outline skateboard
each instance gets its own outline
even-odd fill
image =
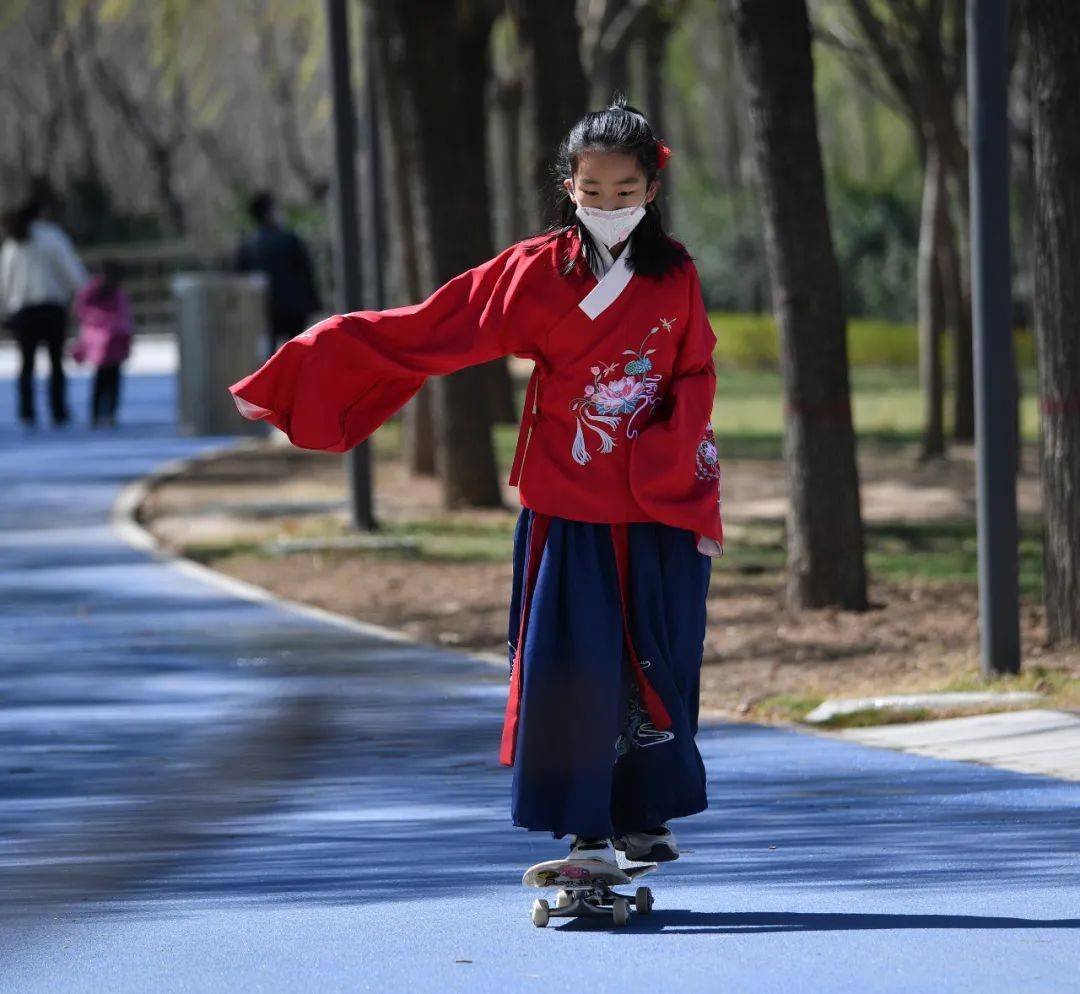
[[[539,863],[526,870],[522,879],[522,885],[540,888],[559,888],[554,907],[546,899],[537,899],[532,906],[531,917],[535,927],[546,927],[551,917],[587,917],[610,916],[617,927],[629,922],[631,904],[639,914],[648,914],[653,906],[653,894],[649,887],[639,886],[632,896],[615,892],[611,887],[629,885],[638,877],[657,869],[656,863],[633,864],[617,868],[603,861],[586,859],[558,859]]]

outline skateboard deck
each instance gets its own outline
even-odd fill
[[[631,906],[639,913],[648,914],[653,907],[653,896],[650,888],[641,886],[631,895],[614,892],[611,887],[629,885],[638,877],[658,869],[655,863],[631,864],[615,867],[604,861],[585,859],[560,859],[541,862],[526,870],[522,879],[522,885],[540,888],[560,888],[554,907],[547,900],[537,899],[533,905],[531,915],[534,925],[544,928],[552,917],[610,916],[616,926],[628,923]]]

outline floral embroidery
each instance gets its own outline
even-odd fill
[[[696,458],[695,476],[701,480],[716,480],[716,501],[718,508],[722,506],[721,473],[714,431],[711,423],[707,423],[697,447]]]
[[[658,392],[662,375],[652,373],[653,362],[649,357],[656,349],[646,349],[649,339],[663,328],[666,333],[674,325],[674,319],[660,318],[659,325],[650,330],[637,350],[627,349],[622,353],[633,357],[620,365],[620,361],[592,366],[593,383],[584,387],[584,395],[571,401],[569,408],[577,413],[577,424],[571,457],[580,465],[585,465],[592,457],[588,450],[584,432],[585,427],[599,437],[599,453],[610,453],[615,447],[614,433],[626,415],[625,437],[635,438],[639,432],[634,423],[640,413],[654,405],[661,399]]]
[[[720,479],[720,471],[718,455],[713,427],[711,423],[706,425],[701,438],[698,444],[696,456],[696,476],[700,479]]]

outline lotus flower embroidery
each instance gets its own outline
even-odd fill
[[[613,452],[616,441],[615,434],[625,418],[625,435],[632,440],[639,432],[635,422],[641,413],[660,401],[659,388],[662,376],[653,372],[653,361],[649,358],[657,349],[646,347],[653,335],[671,330],[675,319],[659,318],[659,324],[648,332],[637,350],[625,349],[622,355],[633,357],[628,360],[594,365],[590,370],[594,381],[584,388],[583,395],[570,402],[570,409],[578,415],[571,457],[581,466],[592,459],[586,440],[586,429],[599,439],[598,451],[602,454]]]
[[[600,384],[590,396],[594,407],[602,413],[609,414],[629,413],[635,410],[639,402],[648,392],[643,382],[630,375],[608,383]],[[592,388],[585,388],[587,393]]]

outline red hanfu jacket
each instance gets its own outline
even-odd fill
[[[520,503],[541,513],[596,523],[657,521],[723,542],[717,456],[711,420],[716,383],[713,355],[716,339],[707,317],[696,267],[690,262],[659,279],[634,275],[625,250],[599,282],[585,264],[576,232],[552,238],[534,237],[511,245],[494,258],[453,278],[420,304],[377,311],[359,311],[328,317],[282,345],[262,367],[229,388],[244,417],[268,420],[302,448],[345,451],[363,441],[414,396],[429,375],[441,375],[510,354],[534,360],[509,483],[518,487]],[[558,264],[568,249],[578,263],[569,278],[558,274]]]

